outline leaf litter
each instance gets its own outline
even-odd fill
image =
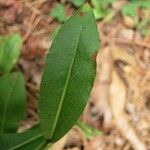
[[[82,149],[89,150],[123,150],[135,149],[139,150],[150,149],[150,120],[149,116],[150,104],[150,58],[150,44],[149,46],[150,37],[148,33],[144,38],[139,31],[134,29],[135,26],[134,21],[128,18],[124,18],[117,13],[114,14],[112,22],[106,22],[102,20],[98,21],[98,26],[101,37],[101,50],[96,57],[97,65],[97,73],[93,90],[89,99],[89,102],[81,118],[86,123],[104,132],[103,136],[96,137],[91,140],[87,140],[77,128],[72,129],[63,140],[57,150],[66,149],[74,149],[78,150]],[[8,9],[4,9],[4,12],[0,11],[0,34],[4,35],[8,33],[16,32],[20,32],[24,39],[22,53],[19,62],[14,69],[21,69],[24,74],[26,81],[26,85],[28,100],[28,112],[27,119],[21,123],[19,130],[21,132],[29,128],[38,122],[37,111],[37,104],[38,90],[40,82],[42,70],[44,65],[44,61],[50,41],[49,34],[57,27],[59,23],[55,21],[52,17],[48,15],[50,10],[54,7],[55,1],[37,0],[30,1],[26,0],[20,1],[11,0],[7,1],[0,1],[0,7],[3,8],[8,7]],[[121,9],[123,4],[119,4],[122,3],[118,1],[112,5],[116,9]],[[65,4],[67,11],[71,14],[73,9],[69,3]]]

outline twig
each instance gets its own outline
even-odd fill
[[[31,18],[31,23],[29,25],[27,32],[25,34],[23,38],[23,42],[25,42],[34,30],[36,27],[38,25],[41,19],[41,17],[38,17],[36,18],[36,15],[35,14],[33,14],[33,17]],[[34,19],[36,20],[34,21]],[[35,18],[36,18],[36,19]]]

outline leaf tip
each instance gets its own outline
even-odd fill
[[[83,5],[81,9],[82,12],[85,13],[89,12],[91,9],[90,5],[87,3]]]

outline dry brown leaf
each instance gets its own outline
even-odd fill
[[[112,70],[111,61],[110,50],[109,48],[105,48],[105,49],[100,50],[97,56],[97,70],[96,77],[93,90],[90,98],[91,98],[91,102],[92,102],[94,106],[90,109],[91,113],[97,115],[94,117],[98,118],[95,120],[99,120],[101,118],[103,118],[103,127],[107,130],[111,128],[112,124],[111,125],[112,120],[111,111],[109,105],[109,85],[111,81],[111,68]]]
[[[128,81],[126,81],[126,77],[124,71],[125,70],[116,70],[114,67],[112,77],[112,82],[110,88],[110,100],[111,108],[113,113],[114,123],[117,127],[122,133],[125,137],[131,144],[134,149],[137,150],[146,150],[146,148],[142,141],[138,137],[136,134],[135,130],[133,128],[130,124],[128,120],[128,118],[125,112],[125,107],[127,100],[127,96],[126,98],[127,91]],[[116,48],[118,47],[113,47],[112,52],[113,57],[114,61],[115,62],[120,59],[120,60],[123,65],[124,66],[117,66],[119,67],[123,67],[118,69],[122,69],[125,65],[126,68],[130,62],[130,65],[135,67],[135,61],[131,61],[133,60],[132,55],[125,54],[125,51],[121,51],[123,50]],[[133,82],[132,84],[134,84]]]
[[[11,24],[15,22],[18,16],[22,11],[22,2],[17,0],[6,0],[8,1],[4,0],[6,1],[1,0],[0,3],[0,5],[3,9],[0,10],[0,20],[1,20],[6,23],[9,24]]]

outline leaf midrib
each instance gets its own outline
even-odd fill
[[[66,92],[68,85],[69,80],[71,75],[72,69],[75,59],[77,52],[78,47],[80,38],[81,36],[83,25],[81,22],[81,29],[80,27],[79,37],[77,41],[77,44],[75,48],[76,49],[75,53],[71,62],[71,65],[70,65],[66,81],[64,87],[63,93],[62,93],[59,105],[56,113],[55,118],[53,125],[53,127],[50,134],[50,139],[54,138],[53,137],[53,135],[55,131],[59,117],[62,107]]]
[[[2,121],[1,125],[0,134],[2,134],[4,130],[4,126],[6,119],[6,115],[9,101],[13,92],[14,88],[15,87],[18,80],[18,75],[17,78],[12,87],[9,95],[6,101],[6,103],[4,107],[4,111],[2,117]]]

